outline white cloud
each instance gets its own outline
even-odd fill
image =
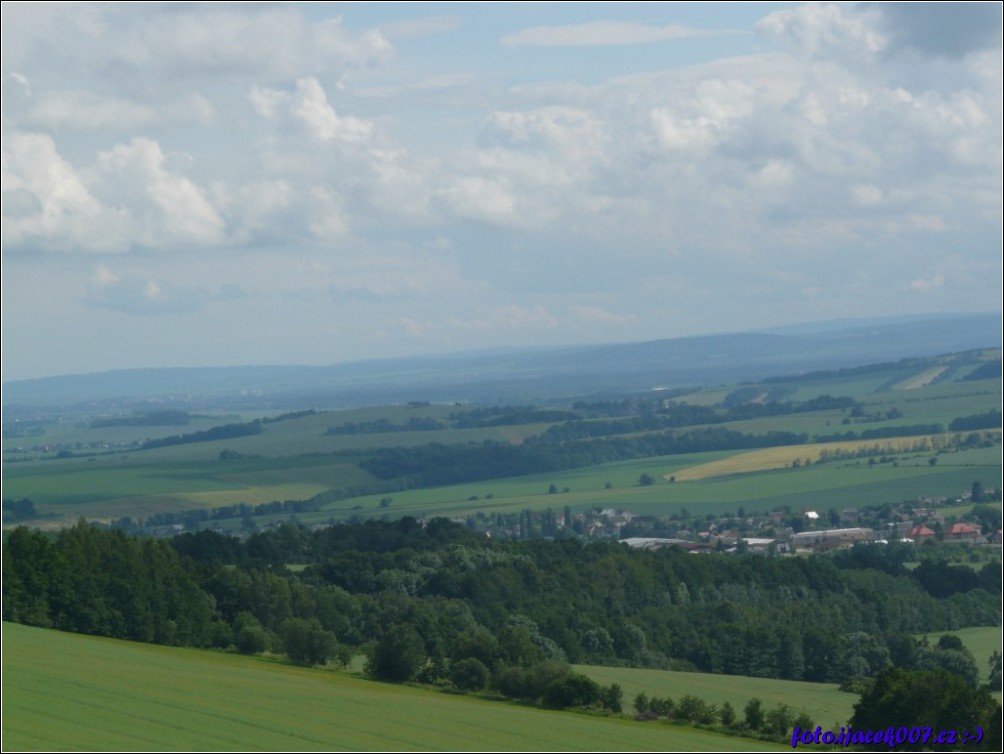
[[[598,305],[572,305],[570,308],[578,319],[587,324],[604,324],[625,325],[634,324],[637,320],[637,316],[633,314],[617,314],[599,306]]]
[[[219,244],[225,240],[224,221],[196,184],[188,178],[169,172],[165,156],[158,142],[144,138],[135,138],[127,144],[120,144],[110,150],[99,153],[97,163],[91,175],[98,192],[111,203],[127,209],[135,222],[134,241],[141,245],[155,247],[176,243]]]
[[[176,314],[197,311],[216,297],[201,287],[158,280],[143,273],[115,273],[104,266],[99,266],[89,281],[85,302],[90,308],[107,309],[127,314],[146,315]]]
[[[508,46],[614,46],[648,44],[672,40],[743,33],[735,30],[701,30],[674,24],[662,26],[654,26],[631,22],[598,21],[572,25],[541,26],[524,29],[502,37],[501,44]]]
[[[291,96],[290,113],[304,123],[310,133],[317,139],[325,142],[335,139],[351,143],[358,143],[368,139],[372,131],[372,125],[364,120],[352,117],[339,117],[333,108],[329,105],[323,88],[315,78],[303,78],[296,81],[296,92]]]
[[[851,197],[856,204],[863,207],[871,207],[878,206],[883,200],[883,193],[880,188],[872,184],[859,184],[851,187]]]
[[[885,48],[887,40],[881,29],[881,12],[875,7],[852,6],[842,3],[810,2],[793,9],[777,11],[768,15],[755,25],[758,32],[781,40],[788,44],[800,54],[812,58],[838,58],[849,62],[871,58]]]
[[[454,178],[445,189],[440,193],[440,197],[451,210],[461,217],[503,225],[518,225],[522,223],[516,213],[516,196],[499,181],[475,176],[467,176]]]
[[[936,274],[927,279],[920,278],[912,280],[908,285],[909,289],[913,291],[924,292],[943,287],[945,283],[945,277],[941,274]]]
[[[3,151],[3,240],[5,248],[21,249],[36,247],[54,251],[120,252],[127,249],[126,227],[129,221],[124,212],[103,206],[71,164],[60,156],[51,137],[44,134],[15,132],[5,137]]]
[[[25,119],[31,125],[49,130],[79,129],[84,130],[109,129],[133,130],[157,122],[159,115],[156,108],[117,98],[106,98],[92,92],[80,91],[63,92],[50,90],[35,98]]]
[[[248,93],[248,98],[257,113],[264,118],[274,118],[278,114],[280,105],[281,105],[289,100],[289,93],[256,85],[252,85]]]
[[[348,229],[348,224],[345,218],[340,197],[328,189],[321,187],[315,187],[309,191],[311,210],[309,224],[309,228],[312,234],[320,239],[338,238],[344,236]]]

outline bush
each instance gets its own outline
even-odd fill
[[[299,618],[288,618],[280,625],[280,634],[282,638],[287,656],[296,663],[315,665],[327,664],[335,654],[337,647],[337,643],[334,634],[323,629],[320,623],[317,619],[308,620]]]
[[[423,664],[426,658],[424,642],[419,634],[411,626],[399,625],[390,628],[374,647],[366,669],[377,679],[395,682],[403,682],[413,679]]]
[[[601,690],[599,684],[584,675],[576,673],[569,673],[563,679],[553,682],[545,691],[543,699],[545,706],[561,709],[572,707],[587,707],[601,702]]]
[[[482,661],[473,657],[467,657],[452,664],[449,673],[449,678],[458,689],[465,691],[481,691],[487,686],[490,675],[489,669]]]

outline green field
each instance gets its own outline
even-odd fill
[[[344,673],[294,667],[272,661],[217,652],[161,647],[57,632],[5,623],[3,627],[3,704],[2,727],[4,750],[137,750],[271,750],[590,751],[719,751],[780,750],[790,748],[790,742],[768,743],[732,737],[691,728],[545,710],[404,686],[375,683]]]
[[[630,708],[636,695],[643,691],[648,697],[672,698],[676,703],[683,695],[691,694],[720,707],[727,700],[741,717],[745,704],[752,698],[759,698],[767,709],[785,704],[796,712],[807,711],[816,724],[826,727],[846,725],[859,698],[856,694],[840,691],[837,685],[713,674],[584,665],[578,665],[574,668],[603,685],[620,684],[624,692],[625,707]]]
[[[935,644],[942,635],[949,633],[959,637],[965,646],[972,654],[981,677],[985,676],[988,670],[987,661],[994,651],[1003,652],[1002,643],[1004,639],[1004,630],[1000,627],[972,627],[949,631],[935,632],[926,635],[931,644]],[[999,691],[996,698],[1001,699],[1001,695]],[[917,635],[918,639],[925,635]]]
[[[898,466],[883,464],[870,467],[863,461],[839,462],[799,468],[760,471],[675,483],[662,479],[685,469],[737,454],[731,451],[639,459],[559,472],[389,493],[394,501],[390,510],[379,507],[384,494],[338,500],[317,513],[300,515],[305,523],[347,518],[351,515],[465,515],[474,511],[501,512],[569,506],[578,511],[591,506],[626,508],[639,515],[668,515],[685,509],[692,513],[729,513],[743,505],[750,512],[811,505],[821,509],[855,507],[927,497],[960,496],[978,478],[987,488],[1001,485],[1000,447],[941,454],[935,467],[928,464],[929,456],[902,457]],[[142,454],[7,465],[4,470],[4,497],[33,499],[41,515],[54,516],[52,523],[67,523],[81,516],[98,520],[128,516],[143,517],[164,511],[309,498],[327,489],[373,483],[370,474],[338,457],[295,457],[176,462],[156,462]],[[656,478],[657,484],[641,487],[637,481],[644,472]],[[799,457],[798,446],[791,447],[792,457]],[[551,483],[560,493],[547,494]]]
[[[447,422],[457,406],[420,405],[376,407],[324,412],[265,423],[263,434],[138,451],[4,464],[4,498],[31,498],[42,517],[37,525],[61,526],[82,517],[102,521],[125,517],[142,519],[161,512],[307,499],[327,490],[373,485],[377,480],[356,465],[363,450],[384,446],[495,441],[517,442],[548,429],[548,423],[466,429],[327,435],[329,427],[382,420],[399,427],[418,417]],[[929,466],[930,455],[899,454],[896,467],[886,463],[870,469],[865,461],[838,462],[795,469],[755,470],[727,476],[670,483],[664,479],[686,469],[740,453],[732,451],[640,459],[552,473],[341,499],[299,518],[308,524],[361,516],[465,516],[477,511],[511,513],[522,509],[611,507],[628,509],[639,515],[667,515],[684,511],[712,514],[733,512],[741,505],[751,512],[810,506],[821,509],[855,507],[930,497],[961,496],[977,478],[989,489],[1002,484],[1000,447],[984,449],[939,454],[936,466]],[[807,399],[823,394],[852,395],[863,402],[865,415],[851,420],[844,411],[832,410],[790,414],[716,425],[748,433],[779,431],[816,435],[933,423],[948,424],[953,418],[984,412],[999,406],[1001,380],[922,383],[941,366],[896,365],[869,374],[791,381],[792,399]],[[85,420],[54,420],[43,437],[5,439],[4,448],[41,442],[122,442],[188,432],[262,416],[248,413],[193,417],[186,426],[91,428]],[[696,403],[722,400],[733,388],[717,388],[684,397]],[[937,375],[952,378],[974,368],[972,363],[953,363],[948,356],[948,368]],[[793,446],[770,451],[798,458],[809,451]],[[641,473],[657,478],[655,486],[639,487]],[[223,450],[244,454],[245,458],[219,460]],[[388,494],[394,498],[390,509],[379,505]],[[901,415],[896,420],[886,418],[894,408]],[[552,483],[560,493],[547,494]]]
[[[974,479],[981,479],[987,487],[1000,485],[1001,467],[999,447],[943,454],[935,466],[928,465],[929,455],[911,460],[906,458],[897,466],[882,464],[871,467],[864,461],[843,462],[672,483],[662,478],[688,467],[733,455],[729,452],[668,456],[607,464],[571,471],[393,493],[393,506],[388,510],[379,509],[380,495],[335,502],[326,511],[300,516],[306,522],[345,515],[350,506],[362,506],[353,513],[405,515],[463,515],[474,511],[503,512],[571,506],[575,511],[594,506],[625,508],[638,515],[669,515],[685,509],[691,513],[731,513],[741,506],[750,512],[776,510],[786,505],[796,510],[809,505],[823,510],[874,505],[933,496],[954,497],[969,490]],[[653,486],[638,486],[640,474],[648,473],[658,480]],[[560,490],[558,494],[546,493],[552,483]]]

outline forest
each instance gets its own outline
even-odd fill
[[[972,658],[959,645],[929,645],[912,635],[998,623],[1001,609],[1001,571],[992,563],[977,571],[931,558],[912,571],[906,569],[907,546],[864,547],[809,559],[708,554],[695,557],[676,548],[642,552],[618,543],[565,540],[494,541],[446,519],[432,519],[424,525],[407,516],[397,521],[332,526],[314,532],[291,523],[241,540],[204,530],[165,539],[135,537],[82,522],[51,535],[19,526],[3,549],[3,620],[76,632],[165,644],[285,652],[292,660],[316,664],[360,652],[369,653],[373,669],[395,680],[446,677],[461,664],[487,683],[510,681],[543,662],[623,665],[838,683],[874,675],[887,667],[948,670],[975,687],[984,677],[987,658]],[[386,658],[408,656],[403,669]]]

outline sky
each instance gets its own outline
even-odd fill
[[[4,380],[137,367],[333,363],[488,348],[638,341],[751,330],[836,318],[1000,311],[1002,298],[1002,49],[1000,3],[6,3],[2,4],[2,374]]]

